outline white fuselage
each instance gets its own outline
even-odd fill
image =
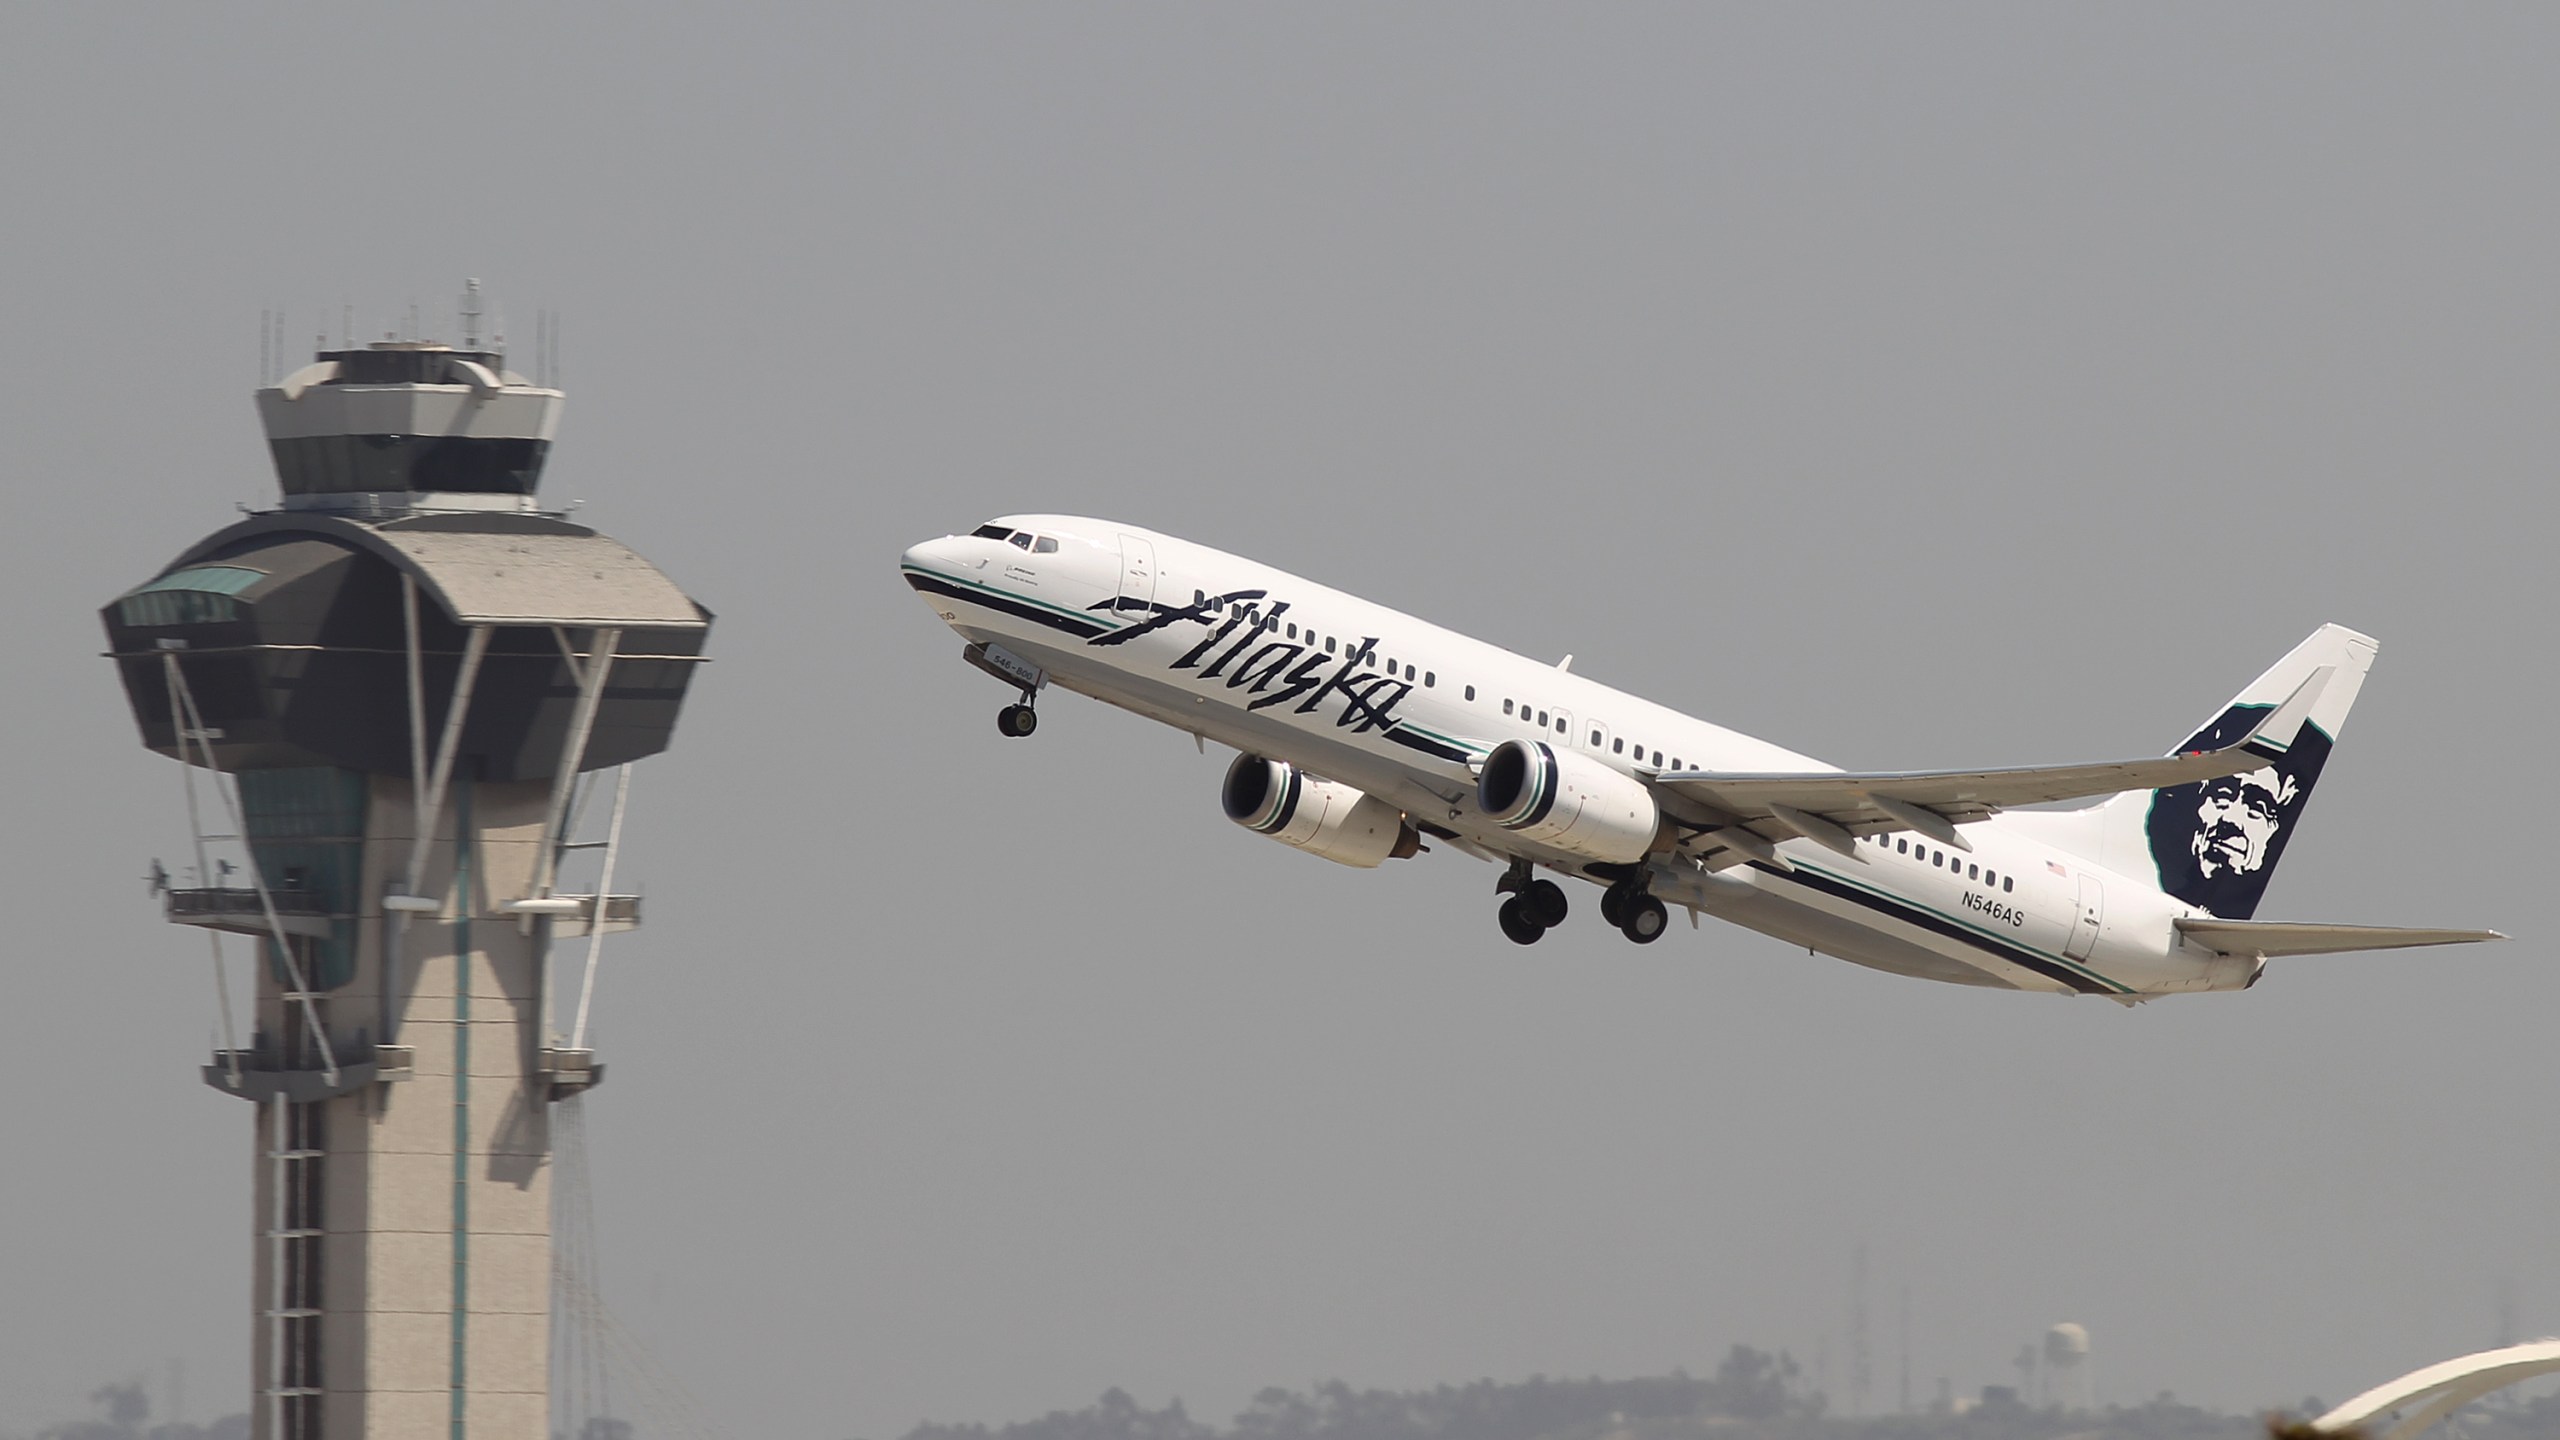
[[[991,642],[1046,671],[1045,680],[1223,744],[1353,786],[1405,812],[1419,828],[1475,850],[1589,878],[1582,861],[1498,827],[1476,801],[1476,770],[1494,745],[1520,737],[1579,752],[1640,780],[1665,771],[1806,772],[1834,767],[1241,556],[1087,516],[1008,516],[991,526],[1057,542],[1042,551],[984,535],[950,536],[906,551],[902,571],[946,623],[974,643]],[[1802,839],[1778,846],[1790,867],[1753,863],[1714,871],[1670,848],[1647,860],[1654,896],[1845,960],[1924,979],[2135,999],[2167,993],[2243,988],[2258,967],[2180,944],[2171,919],[2201,913],[2142,880],[2109,871],[2039,837],[2036,811],[1966,825],[1970,855],[1912,833],[1861,838],[1851,856]],[[1664,794],[1665,814],[1679,819],[1679,797]]]

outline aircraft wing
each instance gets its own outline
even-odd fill
[[[2506,935],[2489,930],[2383,927],[2337,924],[2242,921],[2206,918],[2179,918],[2172,922],[2181,935],[2226,956],[2268,956],[2327,954],[2505,940]]]
[[[1849,855],[1858,836],[1882,832],[1913,830],[1962,851],[1972,848],[1955,826],[1989,817],[2007,807],[2182,785],[2260,769],[2285,753],[2335,667],[2320,667],[2251,733],[2228,747],[2164,757],[2061,766],[1969,771],[1746,773],[1697,770],[1663,771],[1652,776],[1655,783],[1728,818],[1722,828],[1707,828],[1691,843],[1694,853],[1726,852],[1708,859],[1714,868],[1754,858],[1781,864],[1771,843],[1802,837]]]

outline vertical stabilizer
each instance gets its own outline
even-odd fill
[[[2094,809],[2039,816],[2038,832],[2120,873],[2156,882],[2164,891],[2224,919],[2248,919],[2253,915],[2320,775],[2379,647],[2374,639],[2337,625],[2325,625],[2259,676],[2171,753],[2213,749],[2240,741],[2325,668],[2303,723],[2266,768],[2216,780],[2119,795]]]

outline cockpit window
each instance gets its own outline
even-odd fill
[[[985,538],[1009,543],[1019,548],[1039,554],[1058,553],[1061,543],[1055,538],[1012,529],[1005,525],[990,523],[979,527],[971,532],[973,538]]]

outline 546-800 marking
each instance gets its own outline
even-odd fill
[[[2024,912],[2012,904],[1992,899],[1980,893],[1968,890],[1962,897],[1963,905],[1994,920],[2009,924],[2016,928],[2022,928],[2025,920]]]

